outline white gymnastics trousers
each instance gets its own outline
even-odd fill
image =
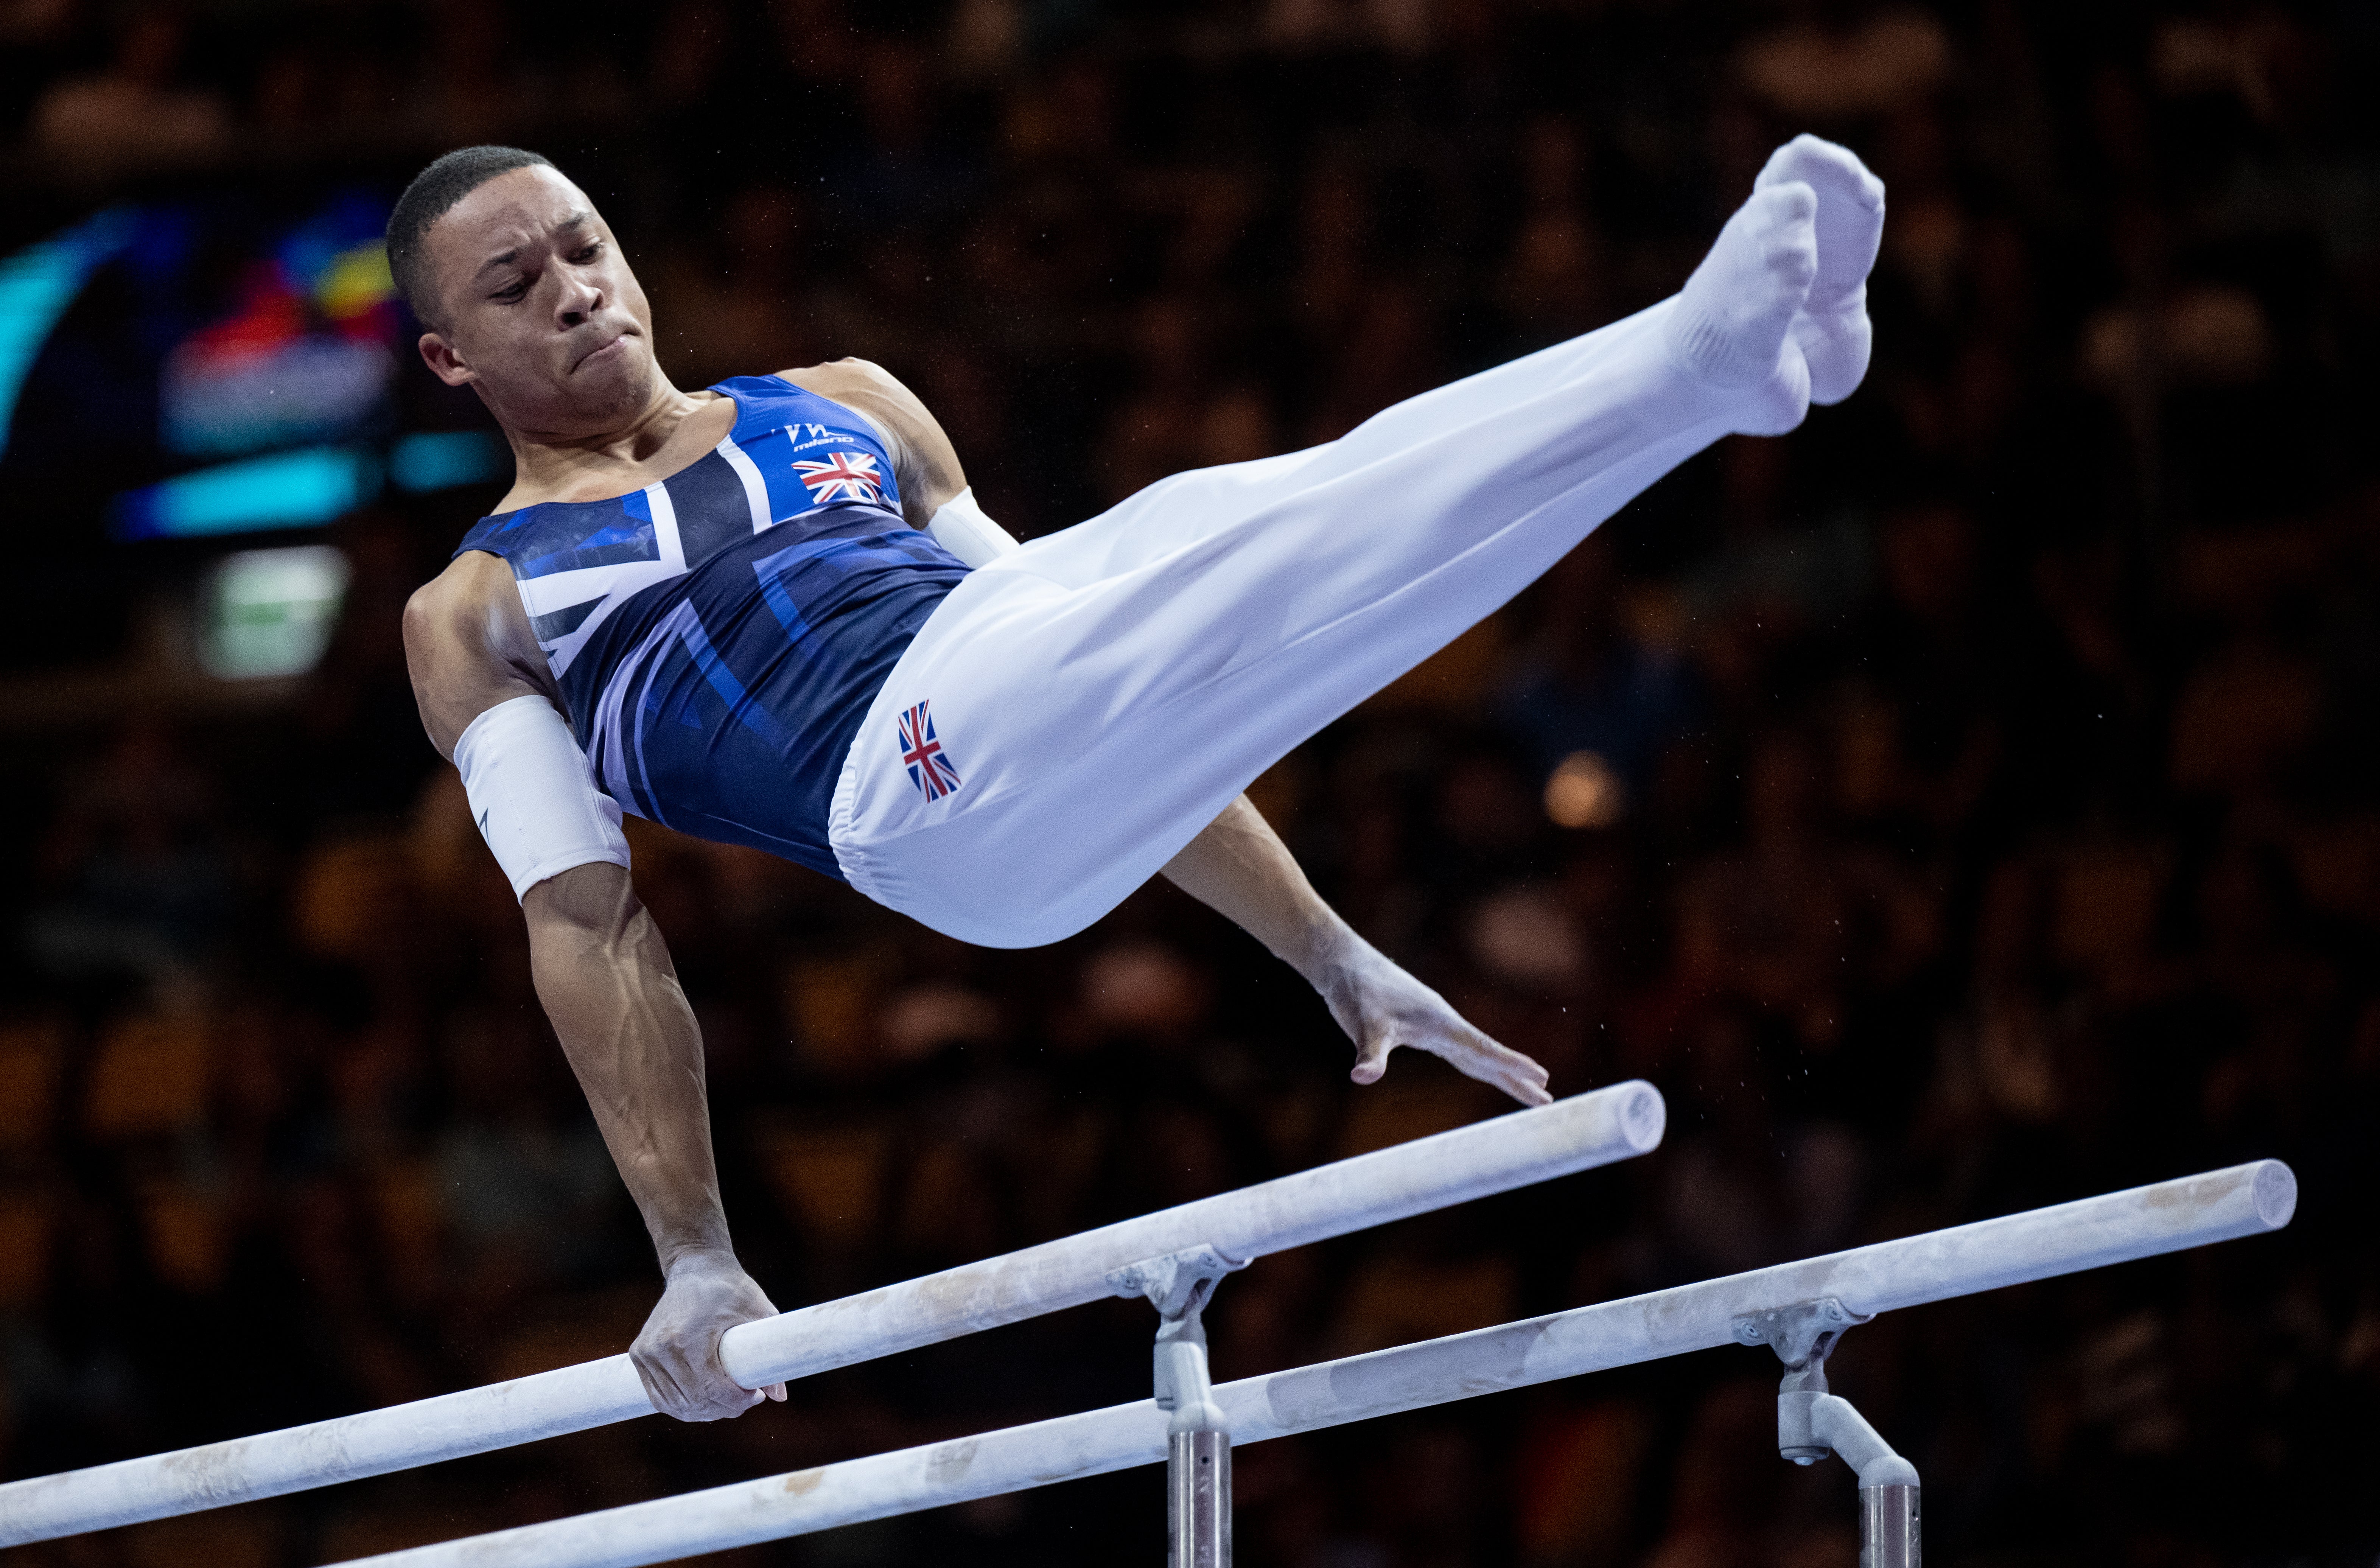
[[[1389,407],[1337,441],[1292,455],[1186,472],[1154,484],[1091,520],[1028,543],[972,573],[930,616],[880,691],[856,735],[832,803],[830,840],[843,871],[867,895],[950,936],[995,948],[1046,944],[1083,930],[1148,880],[1276,760],[1505,603],[1652,481],[1731,430],[1760,428],[1759,394],[1706,383],[1676,365],[1663,342],[1670,300],[1610,326]],[[906,760],[924,742],[924,719],[932,724],[936,788]]]

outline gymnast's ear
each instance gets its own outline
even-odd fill
[[[455,346],[442,333],[426,332],[418,339],[417,346],[421,358],[430,370],[449,386],[462,386],[477,380],[477,372],[464,361]]]

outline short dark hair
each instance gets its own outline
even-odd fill
[[[412,180],[393,209],[385,232],[387,260],[395,285],[420,322],[437,327],[437,305],[423,270],[422,243],[433,224],[472,191],[493,177],[519,168],[552,165],[550,160],[536,152],[506,146],[480,145],[452,151],[433,161]]]

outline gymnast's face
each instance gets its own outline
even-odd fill
[[[605,434],[621,427],[648,407],[661,380],[652,352],[650,304],[608,227],[584,193],[552,167],[539,165],[510,171],[485,181],[436,221],[424,236],[422,256],[440,319],[419,341],[423,359],[448,384],[473,386],[505,428],[530,436],[565,439]]]

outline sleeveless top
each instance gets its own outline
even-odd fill
[[[828,812],[844,759],[873,698],[924,621],[966,574],[963,564],[904,520],[892,459],[877,426],[856,411],[772,376],[731,378],[713,388],[737,404],[735,427],[711,452],[665,480],[622,496],[588,503],[543,503],[480,519],[455,552],[483,551],[506,560],[596,781],[625,810],[707,839],[753,845],[839,878],[828,838]]]

